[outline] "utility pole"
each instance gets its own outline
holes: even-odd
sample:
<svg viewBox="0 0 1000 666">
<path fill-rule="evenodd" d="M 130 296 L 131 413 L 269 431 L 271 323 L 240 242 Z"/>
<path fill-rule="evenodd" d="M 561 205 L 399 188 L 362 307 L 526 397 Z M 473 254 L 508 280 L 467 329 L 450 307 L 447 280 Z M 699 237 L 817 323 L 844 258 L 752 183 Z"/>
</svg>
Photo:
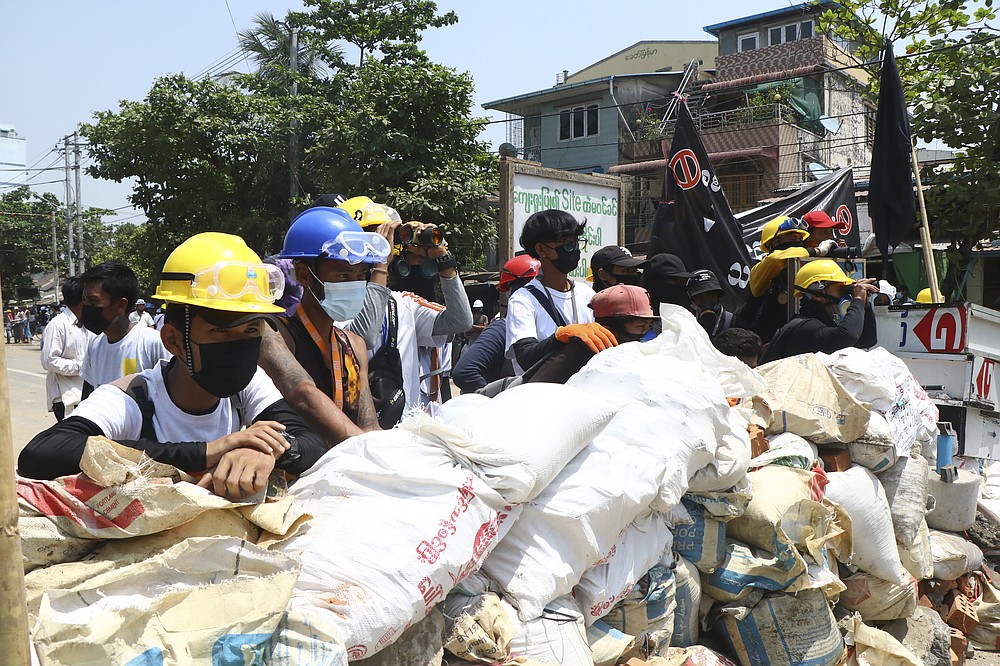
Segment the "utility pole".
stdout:
<svg viewBox="0 0 1000 666">
<path fill-rule="evenodd" d="M 290 24 L 290 64 L 291 82 L 290 95 L 292 99 L 292 117 L 290 123 L 289 149 L 290 187 L 289 191 L 290 195 L 289 205 L 290 213 L 290 219 L 294 219 L 295 213 L 294 199 L 298 196 L 298 124 L 296 116 L 295 99 L 297 95 L 298 47 L 298 27 Z"/>
<path fill-rule="evenodd" d="M 54 285 L 53 290 L 54 302 L 58 305 L 59 299 L 59 267 L 57 239 L 56 217 L 55 212 L 50 212 L 50 217 L 52 236 L 52 246 L 54 273 Z"/>
<path fill-rule="evenodd" d="M 86 260 L 87 256 L 85 248 L 84 235 L 84 224 L 82 212 L 81 195 L 81 168 L 79 135 L 78 131 L 73 133 L 74 143 L 75 173 L 75 197 L 76 217 L 78 228 L 78 270 L 80 274 L 84 273 L 86 269 Z"/>
<path fill-rule="evenodd" d="M 69 134 L 63 138 L 64 143 L 65 185 L 65 195 L 64 199 L 67 228 L 67 236 L 68 244 L 67 248 L 68 272 L 68 276 L 75 276 L 74 247 L 74 234 L 71 211 L 70 155 L 69 152 Z"/>
</svg>

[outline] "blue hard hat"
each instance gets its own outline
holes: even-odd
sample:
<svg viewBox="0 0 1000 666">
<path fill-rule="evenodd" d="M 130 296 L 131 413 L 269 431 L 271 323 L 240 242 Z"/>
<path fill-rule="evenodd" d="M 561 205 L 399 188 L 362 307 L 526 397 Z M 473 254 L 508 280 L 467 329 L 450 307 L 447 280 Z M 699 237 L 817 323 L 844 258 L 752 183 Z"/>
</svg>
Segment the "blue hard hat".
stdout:
<svg viewBox="0 0 1000 666">
<path fill-rule="evenodd" d="M 297 216 L 286 233 L 283 249 L 278 256 L 285 259 L 308 258 L 327 258 L 347 261 L 352 264 L 364 263 L 383 264 L 391 253 L 391 246 L 385 238 L 378 234 L 363 231 L 360 225 L 344 209 L 318 206 L 308 209 Z"/>
</svg>

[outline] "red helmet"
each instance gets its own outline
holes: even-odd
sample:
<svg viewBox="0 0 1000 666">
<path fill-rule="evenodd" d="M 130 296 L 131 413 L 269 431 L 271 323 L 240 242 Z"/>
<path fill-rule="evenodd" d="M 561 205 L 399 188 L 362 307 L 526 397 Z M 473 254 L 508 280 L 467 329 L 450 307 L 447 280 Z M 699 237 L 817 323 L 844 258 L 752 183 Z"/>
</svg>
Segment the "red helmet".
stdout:
<svg viewBox="0 0 1000 666">
<path fill-rule="evenodd" d="M 510 289 L 511 283 L 520 280 L 530 280 L 538 275 L 541 267 L 540 261 L 526 254 L 516 256 L 505 263 L 500 272 L 500 280 L 497 287 L 498 291 L 506 292 Z"/>
</svg>

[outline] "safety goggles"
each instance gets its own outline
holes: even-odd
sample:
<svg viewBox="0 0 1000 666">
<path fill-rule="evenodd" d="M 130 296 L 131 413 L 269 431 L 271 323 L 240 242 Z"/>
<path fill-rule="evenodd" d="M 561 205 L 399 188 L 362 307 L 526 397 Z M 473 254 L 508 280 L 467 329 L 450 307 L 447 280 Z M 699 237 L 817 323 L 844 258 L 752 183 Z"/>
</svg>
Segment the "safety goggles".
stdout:
<svg viewBox="0 0 1000 666">
<path fill-rule="evenodd" d="M 351 264 L 367 263 L 372 264 L 385 263 L 392 252 L 392 248 L 387 239 L 376 233 L 353 231 L 342 231 L 338 236 L 325 242 L 321 249 L 321 257 L 345 261 Z"/>
<path fill-rule="evenodd" d="M 193 292 L 196 297 L 224 300 L 237 300 L 248 294 L 252 294 L 262 301 L 272 303 L 281 297 L 285 283 L 284 273 L 276 266 L 262 263 L 256 264 L 220 261 L 210 268 L 195 274 L 187 274 L 183 278 L 190 278 Z M 164 275 L 162 279 L 170 279 L 169 275 Z"/>
<path fill-rule="evenodd" d="M 387 205 L 372 202 L 359 209 L 355 215 L 355 219 L 365 228 L 379 225 L 383 223 L 393 221 L 398 222 L 402 221 L 401 217 L 395 209 Z"/>
<path fill-rule="evenodd" d="M 554 250 L 561 248 L 569 253 L 578 249 L 582 251 L 586 250 L 588 244 L 586 236 L 576 237 L 570 238 L 562 242 L 558 242 L 554 245 L 546 244 L 546 246 Z"/>
<path fill-rule="evenodd" d="M 784 232 L 793 231 L 800 231 L 807 232 L 809 227 L 808 223 L 804 219 L 791 217 L 780 223 L 776 233 L 776 235 Z"/>
</svg>

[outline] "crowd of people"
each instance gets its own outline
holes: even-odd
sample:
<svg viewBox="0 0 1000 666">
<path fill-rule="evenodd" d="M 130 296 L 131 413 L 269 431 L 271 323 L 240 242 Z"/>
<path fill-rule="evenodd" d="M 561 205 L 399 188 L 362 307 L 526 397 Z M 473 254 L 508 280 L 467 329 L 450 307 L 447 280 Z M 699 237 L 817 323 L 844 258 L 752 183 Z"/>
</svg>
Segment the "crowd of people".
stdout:
<svg viewBox="0 0 1000 666">
<path fill-rule="evenodd" d="M 63 284 L 63 307 L 44 332 L 41 363 L 48 372 L 47 401 L 58 422 L 32 438 L 19 457 L 19 474 L 36 479 L 77 473 L 88 437 L 101 434 L 195 475 L 217 494 L 237 498 L 260 492 L 274 474 L 289 479 L 309 468 L 328 448 L 365 431 L 392 428 L 409 409 L 435 413 L 451 394 L 451 380 L 462 392 L 479 391 L 491 396 L 516 382 L 565 381 L 595 354 L 619 344 L 649 340 L 659 334 L 662 303 L 688 308 L 719 349 L 751 365 L 799 353 L 875 344 L 871 279 L 850 279 L 833 259 L 847 254 L 831 233 L 832 223 L 824 214 L 774 220 L 764 228 L 761 245 L 768 254 L 751 270 L 751 300 L 735 312 L 727 310 L 718 276 L 705 269 L 689 270 L 680 257 L 667 253 L 641 259 L 614 245 L 592 253 L 590 281 L 571 280 L 586 244 L 585 223 L 560 210 L 535 213 L 525 223 L 519 240 L 525 251 L 503 264 L 498 285 L 500 312 L 488 317 L 481 299 L 471 304 L 445 237 L 435 225 L 404 221 L 395 210 L 365 197 L 324 196 L 291 223 L 280 253 L 263 259 L 238 236 L 212 232 L 193 235 L 168 255 L 150 307 L 139 295 L 138 279 L 128 265 L 112 262 L 96 266 Z M 800 315 L 788 320 L 785 258 L 810 258 L 793 277 Z M 452 351 L 457 335 L 467 342 L 460 354 Z"/>
<path fill-rule="evenodd" d="M 6 343 L 12 344 L 30 343 L 37 336 L 41 335 L 50 318 L 49 308 L 45 305 L 36 305 L 22 306 L 13 306 L 5 309 L 3 314 Z"/>
</svg>

